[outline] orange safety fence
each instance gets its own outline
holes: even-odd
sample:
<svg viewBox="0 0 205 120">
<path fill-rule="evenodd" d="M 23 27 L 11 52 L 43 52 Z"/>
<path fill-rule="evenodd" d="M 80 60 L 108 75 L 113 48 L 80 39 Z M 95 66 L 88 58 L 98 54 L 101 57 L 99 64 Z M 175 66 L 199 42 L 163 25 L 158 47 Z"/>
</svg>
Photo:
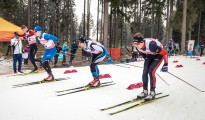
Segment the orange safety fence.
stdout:
<svg viewBox="0 0 205 120">
<path fill-rule="evenodd" d="M 120 55 L 121 51 L 120 53 L 120 48 L 107 48 L 108 51 L 110 55 L 110 57 L 115 59 L 120 60 Z"/>
</svg>

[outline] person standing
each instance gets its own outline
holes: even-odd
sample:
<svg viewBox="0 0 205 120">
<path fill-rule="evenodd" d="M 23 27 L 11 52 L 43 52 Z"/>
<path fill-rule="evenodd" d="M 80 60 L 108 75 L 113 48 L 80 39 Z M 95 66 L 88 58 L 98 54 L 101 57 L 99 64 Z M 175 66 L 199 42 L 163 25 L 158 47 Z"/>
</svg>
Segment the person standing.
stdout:
<svg viewBox="0 0 205 120">
<path fill-rule="evenodd" d="M 24 32 L 24 34 L 20 36 L 25 37 L 27 38 L 25 39 L 27 39 L 30 46 L 30 60 L 34 68 L 31 72 L 38 72 L 38 68 L 35 62 L 39 62 L 41 67 L 42 65 L 42 61 L 38 59 L 35 58 L 36 54 L 38 50 L 36 39 L 35 34 L 36 33 L 32 30 L 28 30 L 27 26 L 23 25 L 22 24 L 21 28 Z"/>
<path fill-rule="evenodd" d="M 139 56 L 138 51 L 136 45 L 135 45 L 133 46 L 132 47 L 132 58 L 136 60 L 137 60 L 137 59 Z"/>
<path fill-rule="evenodd" d="M 167 55 L 172 56 L 173 54 L 172 52 L 174 47 L 174 42 L 171 38 L 168 42 L 167 46 L 168 48 L 168 52 L 169 54 Z"/>
<path fill-rule="evenodd" d="M 77 45 L 75 40 L 74 40 L 71 46 L 70 59 L 69 64 L 72 65 L 72 62 L 75 57 L 75 54 L 78 48 L 78 45 Z"/>
<path fill-rule="evenodd" d="M 67 44 L 67 42 L 64 42 L 64 43 L 62 47 L 62 51 L 63 57 L 62 66 L 63 66 L 67 65 L 66 60 L 67 54 L 70 49 Z"/>
<path fill-rule="evenodd" d="M 60 46 L 59 42 L 57 42 L 56 45 L 56 55 L 54 57 L 54 66 L 55 68 L 58 61 L 58 57 L 60 53 L 60 52 L 62 49 Z"/>
<path fill-rule="evenodd" d="M 203 43 L 200 47 L 200 57 L 204 56 L 203 55 L 204 47 Z"/>
<path fill-rule="evenodd" d="M 107 57 L 107 62 L 110 63 L 112 62 L 112 60 L 109 56 L 109 54 L 105 47 L 101 44 L 100 43 L 93 40 L 94 41 L 86 41 L 86 39 L 82 37 L 81 37 L 77 40 L 79 44 L 79 48 L 80 47 L 86 51 L 87 52 L 91 53 L 91 59 L 90 70 L 92 74 L 93 78 L 93 82 L 92 80 L 87 86 L 93 87 L 100 86 L 100 82 L 99 78 L 100 72 L 98 66 L 98 64 L 102 61 L 103 61 L 104 58 Z"/>
<path fill-rule="evenodd" d="M 18 71 L 19 73 L 23 73 L 22 70 L 22 43 L 19 37 L 21 36 L 16 32 L 14 33 L 14 37 L 15 38 L 11 39 L 10 44 L 10 48 L 9 46 L 6 54 L 7 57 L 8 55 L 10 50 L 8 50 L 12 48 L 13 52 L 13 66 L 14 74 L 18 73 L 17 72 L 17 68 L 16 65 L 18 61 Z"/>
<path fill-rule="evenodd" d="M 24 60 L 24 65 L 28 65 L 28 59 L 30 55 L 30 48 L 28 44 L 24 50 L 24 53 L 26 57 Z"/>
<path fill-rule="evenodd" d="M 43 32 L 41 26 L 37 26 L 33 29 L 35 30 L 35 34 L 38 38 L 38 39 L 43 46 L 44 46 L 46 50 L 45 51 L 42 59 L 43 67 L 47 73 L 48 75 L 48 77 L 44 78 L 45 79 L 41 81 L 44 82 L 56 81 L 55 80 L 55 79 L 52 72 L 50 67 L 49 64 L 49 60 L 50 62 L 55 55 L 56 53 L 56 48 L 54 42 L 55 40 L 57 43 L 58 39 L 58 38 L 50 34 L 46 33 Z"/>
<path fill-rule="evenodd" d="M 142 77 L 143 87 L 143 92 L 136 97 L 139 98 L 143 98 L 146 100 L 151 100 L 155 98 L 155 96 L 156 80 L 155 73 L 157 69 L 160 65 L 162 61 L 163 60 L 164 60 L 164 64 L 161 70 L 163 72 L 168 72 L 168 54 L 166 50 L 165 50 L 160 42 L 152 38 L 144 38 L 142 34 L 140 33 L 136 33 L 134 36 L 133 42 L 132 46 L 136 45 L 138 50 L 142 53 L 143 58 L 145 59 L 143 73 Z M 148 96 L 148 76 L 149 74 L 150 82 L 150 93 Z"/>
</svg>

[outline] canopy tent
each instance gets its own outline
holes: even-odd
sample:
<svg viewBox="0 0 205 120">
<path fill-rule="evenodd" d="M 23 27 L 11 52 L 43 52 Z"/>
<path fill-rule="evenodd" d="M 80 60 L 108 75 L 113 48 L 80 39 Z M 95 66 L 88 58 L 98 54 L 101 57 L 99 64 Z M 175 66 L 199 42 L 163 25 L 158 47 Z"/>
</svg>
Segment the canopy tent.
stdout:
<svg viewBox="0 0 205 120">
<path fill-rule="evenodd" d="M 0 42 L 10 42 L 11 38 L 15 37 L 14 36 L 14 32 L 18 32 L 19 34 L 23 34 L 23 32 L 20 27 L 17 26 L 9 22 L 2 18 L 0 18 Z"/>
</svg>

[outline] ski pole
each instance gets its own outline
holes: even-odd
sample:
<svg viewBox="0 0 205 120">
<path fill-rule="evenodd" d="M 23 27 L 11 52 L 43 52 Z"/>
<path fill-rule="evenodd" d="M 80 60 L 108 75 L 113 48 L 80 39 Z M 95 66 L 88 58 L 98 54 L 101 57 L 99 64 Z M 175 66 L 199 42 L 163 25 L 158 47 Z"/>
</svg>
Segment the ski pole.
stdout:
<svg viewBox="0 0 205 120">
<path fill-rule="evenodd" d="M 161 78 L 161 80 L 163 80 L 169 87 L 169 85 L 160 75 L 156 73 L 157 76 Z"/>
<path fill-rule="evenodd" d="M 144 67 L 133 65 L 125 63 L 123 63 L 123 64 L 135 67 L 142 68 Z"/>
<path fill-rule="evenodd" d="M 177 78 L 190 86 L 196 89 L 201 92 L 205 92 L 203 91 L 189 83 L 182 79 L 173 74 L 169 72 L 166 72 L 173 76 Z"/>
<path fill-rule="evenodd" d="M 123 67 L 125 68 L 129 68 L 131 67 L 123 66 L 115 64 L 115 66 Z"/>
<path fill-rule="evenodd" d="M 130 65 L 130 64 L 123 63 L 123 64 L 135 67 L 142 68 L 144 68 L 139 66 L 134 65 Z M 160 75 L 156 73 L 157 75 L 157 77 L 158 75 L 161 79 L 162 80 L 169 86 L 169 84 L 160 76 L 159 76 Z"/>
</svg>

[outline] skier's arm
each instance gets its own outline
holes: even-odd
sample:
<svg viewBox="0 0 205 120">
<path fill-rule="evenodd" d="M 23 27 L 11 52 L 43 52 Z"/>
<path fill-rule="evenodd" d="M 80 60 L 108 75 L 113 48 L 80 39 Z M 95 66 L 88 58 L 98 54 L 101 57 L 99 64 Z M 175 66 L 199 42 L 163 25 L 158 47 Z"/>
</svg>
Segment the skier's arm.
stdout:
<svg viewBox="0 0 205 120">
<path fill-rule="evenodd" d="M 151 43 L 150 41 L 149 47 L 150 51 L 157 54 L 161 54 L 163 56 L 164 62 L 168 64 L 168 52 L 164 49 L 156 44 L 156 42 L 152 41 Z"/>
<path fill-rule="evenodd" d="M 44 38 L 45 40 L 49 40 L 58 41 L 58 38 L 56 36 L 49 34 L 45 33 L 47 34 L 44 34 Z"/>
</svg>

